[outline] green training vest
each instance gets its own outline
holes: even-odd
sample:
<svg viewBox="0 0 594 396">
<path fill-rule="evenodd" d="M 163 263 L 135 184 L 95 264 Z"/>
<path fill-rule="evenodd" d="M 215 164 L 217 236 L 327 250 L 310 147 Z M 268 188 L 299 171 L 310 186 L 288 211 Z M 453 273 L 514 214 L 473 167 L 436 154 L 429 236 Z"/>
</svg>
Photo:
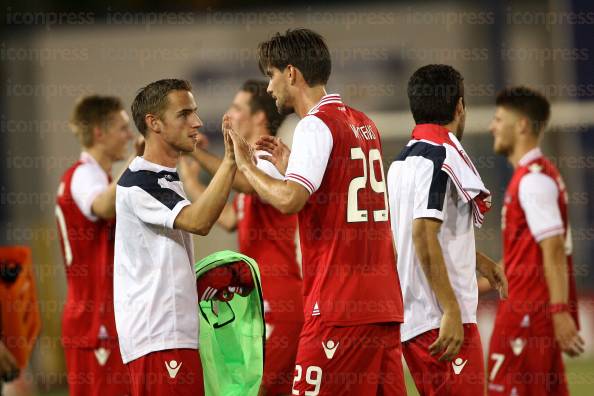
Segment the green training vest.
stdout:
<svg viewBox="0 0 594 396">
<path fill-rule="evenodd" d="M 233 251 L 227 250 L 212 254 L 197 262 L 194 267 L 197 278 L 211 269 L 234 262 L 243 261 L 249 265 L 256 286 L 246 298 L 236 294 L 230 302 L 212 301 L 199 301 L 200 326 L 199 337 L 201 362 L 203 367 L 205 390 L 206 396 L 257 396 L 263 375 L 264 357 L 265 329 L 262 290 L 258 265 L 254 259 Z"/>
</svg>

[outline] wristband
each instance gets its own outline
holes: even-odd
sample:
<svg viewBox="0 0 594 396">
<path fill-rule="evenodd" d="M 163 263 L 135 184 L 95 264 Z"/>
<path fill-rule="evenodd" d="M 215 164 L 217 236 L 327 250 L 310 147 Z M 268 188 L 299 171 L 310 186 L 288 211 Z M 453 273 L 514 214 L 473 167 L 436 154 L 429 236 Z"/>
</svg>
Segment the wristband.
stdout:
<svg viewBox="0 0 594 396">
<path fill-rule="evenodd" d="M 564 312 L 569 312 L 570 310 L 570 308 L 568 304 L 562 303 L 557 303 L 555 304 L 550 304 L 549 307 L 549 312 L 552 314 Z"/>
</svg>

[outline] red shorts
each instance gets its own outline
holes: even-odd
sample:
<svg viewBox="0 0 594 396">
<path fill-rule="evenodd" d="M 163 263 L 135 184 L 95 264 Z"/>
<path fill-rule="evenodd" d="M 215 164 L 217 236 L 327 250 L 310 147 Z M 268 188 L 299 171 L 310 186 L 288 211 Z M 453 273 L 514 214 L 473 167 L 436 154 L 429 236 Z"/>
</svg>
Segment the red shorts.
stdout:
<svg viewBox="0 0 594 396">
<path fill-rule="evenodd" d="M 286 395 L 291 394 L 291 390 L 295 366 L 298 342 L 303 323 L 301 322 L 272 322 L 267 324 L 267 336 L 265 354 L 265 362 L 262 386 L 266 391 L 265 395 L 269 396 Z"/>
<path fill-rule="evenodd" d="M 318 316 L 306 321 L 300 336 L 292 391 L 292 395 L 330 395 L 334 396 L 347 395 L 365 396 L 370 395 L 406 395 L 402 363 L 402 353 L 400 339 L 400 324 L 395 323 L 359 325 L 346 327 L 328 326 L 321 323 Z"/>
<path fill-rule="evenodd" d="M 440 354 L 432 356 L 428 350 L 430 345 L 435 342 L 439 334 L 439 329 L 430 330 L 402 343 L 403 352 L 405 359 L 420 395 L 425 396 L 470 396 L 483 395 L 485 391 L 485 373 L 482 348 L 480 337 L 476 324 L 464 324 L 464 342 L 457 356 L 450 362 L 439 362 Z"/>
<path fill-rule="evenodd" d="M 67 373 L 67 378 L 69 386 L 69 394 L 72 396 L 88 396 L 111 395 L 115 396 L 130 395 L 130 380 L 128 371 L 122 361 L 118 346 L 109 348 L 101 347 L 96 349 L 86 348 L 72 348 L 68 347 L 64 348 Z"/>
<path fill-rule="evenodd" d="M 512 394 L 536 396 L 547 395 L 564 396 L 569 394 L 561 351 L 555 339 L 551 322 L 544 315 L 515 313 L 508 315 L 503 315 L 497 318 L 490 343 L 488 365 L 488 395 L 499 396 Z"/>
<path fill-rule="evenodd" d="M 155 351 L 127 363 L 131 379 L 132 396 L 200 396 L 204 395 L 203 373 L 198 349 L 171 349 L 169 350 Z"/>
</svg>

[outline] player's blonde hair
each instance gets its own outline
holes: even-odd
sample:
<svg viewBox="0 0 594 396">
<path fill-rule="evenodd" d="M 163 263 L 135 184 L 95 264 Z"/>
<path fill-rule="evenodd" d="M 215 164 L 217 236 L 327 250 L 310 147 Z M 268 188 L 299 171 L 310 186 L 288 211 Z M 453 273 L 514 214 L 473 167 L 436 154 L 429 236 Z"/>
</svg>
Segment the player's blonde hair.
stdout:
<svg viewBox="0 0 594 396">
<path fill-rule="evenodd" d="M 70 119 L 70 128 L 77 137 L 83 147 L 91 147 L 93 144 L 93 129 L 97 126 L 104 128 L 110 120 L 113 113 L 123 110 L 124 108 L 120 99 L 113 96 L 107 96 L 91 95 L 80 98 L 77 102 Z"/>
</svg>

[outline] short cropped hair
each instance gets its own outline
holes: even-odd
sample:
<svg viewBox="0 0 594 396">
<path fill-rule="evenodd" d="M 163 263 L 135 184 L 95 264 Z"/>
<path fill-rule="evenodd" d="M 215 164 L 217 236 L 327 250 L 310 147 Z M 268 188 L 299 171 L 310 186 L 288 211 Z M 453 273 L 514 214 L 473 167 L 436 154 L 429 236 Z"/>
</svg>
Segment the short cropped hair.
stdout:
<svg viewBox="0 0 594 396">
<path fill-rule="evenodd" d="M 314 31 L 307 29 L 298 29 L 292 30 L 288 29 L 285 34 L 277 33 L 270 39 L 259 44 L 258 49 L 259 66 L 261 71 L 265 74 L 268 67 L 274 67 L 282 71 L 289 65 L 296 67 L 302 74 L 308 86 L 325 85 L 330 77 L 331 69 L 331 59 L 329 50 L 322 36 Z"/>
<path fill-rule="evenodd" d="M 140 133 L 146 137 L 147 127 L 145 119 L 147 114 L 154 114 L 161 117 L 168 104 L 167 96 L 171 92 L 179 90 L 187 91 L 191 91 L 192 87 L 190 81 L 179 79 L 163 79 L 151 83 L 139 90 L 131 106 L 132 116 L 135 124 Z"/>
<path fill-rule="evenodd" d="M 409 80 L 407 92 L 411 111 L 416 124 L 431 123 L 441 125 L 446 125 L 454 120 L 456 107 L 460 98 L 464 98 L 464 87 L 462 75 L 455 69 L 452 66 L 440 64 L 431 64 L 422 67 L 415 71 Z"/>
<path fill-rule="evenodd" d="M 536 90 L 523 86 L 508 87 L 497 94 L 496 101 L 496 105 L 516 111 L 528 118 L 531 123 L 532 132 L 538 136 L 545 128 L 550 118 L 550 104 L 546 97 Z"/>
<path fill-rule="evenodd" d="M 93 130 L 96 126 L 103 128 L 107 125 L 110 119 L 113 114 L 124 109 L 122 102 L 119 98 L 112 96 L 91 95 L 80 98 L 76 104 L 70 119 L 70 127 L 79 140 L 82 146 L 87 148 L 93 146 Z"/>
</svg>

